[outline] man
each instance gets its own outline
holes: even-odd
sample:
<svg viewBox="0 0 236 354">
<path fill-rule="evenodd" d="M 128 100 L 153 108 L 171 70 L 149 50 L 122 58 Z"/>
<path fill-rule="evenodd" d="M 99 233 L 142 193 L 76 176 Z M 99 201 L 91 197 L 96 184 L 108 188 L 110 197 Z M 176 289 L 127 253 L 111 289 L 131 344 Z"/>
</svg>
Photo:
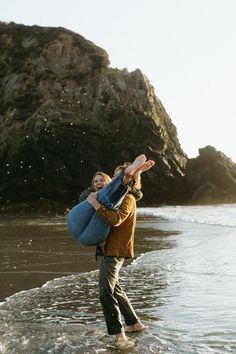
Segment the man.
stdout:
<svg viewBox="0 0 236 354">
<path fill-rule="evenodd" d="M 132 193 L 127 193 L 124 198 L 121 205 L 117 211 L 107 209 L 96 200 L 96 193 L 91 193 L 87 200 L 96 210 L 97 214 L 102 217 L 105 222 L 111 226 L 111 230 L 107 239 L 101 244 L 97 259 L 99 267 L 99 295 L 109 335 L 115 335 L 116 339 L 116 344 L 119 349 L 132 347 L 135 344 L 127 339 L 125 332 L 138 332 L 145 328 L 138 318 L 126 294 L 119 284 L 119 272 L 125 260 L 134 256 L 134 234 L 136 222 L 136 199 Z M 145 171 L 150 169 L 154 165 L 154 161 L 150 160 L 146 161 L 145 155 L 141 155 L 142 159 L 130 166 L 125 166 L 125 175 L 128 179 L 124 182 L 129 182 L 131 178 L 139 184 L 140 179 L 140 174 Z M 123 328 L 121 316 L 122 314 L 127 325 Z"/>
</svg>

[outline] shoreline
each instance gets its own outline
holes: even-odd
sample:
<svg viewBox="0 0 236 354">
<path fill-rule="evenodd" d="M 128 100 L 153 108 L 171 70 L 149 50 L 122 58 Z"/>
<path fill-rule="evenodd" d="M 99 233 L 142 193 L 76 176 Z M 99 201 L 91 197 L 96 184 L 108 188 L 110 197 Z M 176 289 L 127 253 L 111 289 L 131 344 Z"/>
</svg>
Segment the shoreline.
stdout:
<svg viewBox="0 0 236 354">
<path fill-rule="evenodd" d="M 29 206 L 26 202 L 21 204 L 17 204 L 11 205 L 6 206 L 0 205 L 0 217 L 8 217 L 15 218 L 13 217 L 32 218 L 59 217 L 61 218 L 66 217 L 67 213 L 66 209 L 67 207 L 66 205 L 57 207 L 51 207 L 47 205 L 46 207 L 39 207 Z M 164 203 L 152 204 L 154 203 L 149 204 L 141 201 L 136 209 L 143 208 L 158 208 L 162 207 L 187 206 L 213 206 L 225 204 L 231 205 L 232 204 L 236 204 L 236 198 L 227 199 L 219 198 L 215 200 L 202 200 L 186 201 L 182 203 L 178 202 L 179 203 Z M 71 208 L 76 205 L 76 203 L 69 207 Z"/>
<path fill-rule="evenodd" d="M 95 247 L 82 246 L 74 240 L 68 232 L 66 225 L 66 216 L 46 216 L 42 216 L 32 218 L 7 216 L 1 219 L 0 225 L 2 246 L 1 250 L 0 267 L 1 271 L 0 276 L 1 287 L 0 292 L 0 301 L 22 290 L 28 290 L 35 287 L 41 286 L 50 280 L 60 277 L 90 271 L 97 269 L 95 258 Z M 191 223 L 178 220 L 170 220 L 166 219 L 161 216 L 154 216 L 138 214 L 137 219 L 135 243 L 135 257 L 125 262 L 125 266 L 131 263 L 142 254 L 156 250 L 161 249 L 171 248 L 171 237 L 184 232 L 192 233 L 192 228 L 201 230 L 205 226 L 213 227 L 213 225 L 198 223 Z M 214 226 L 225 227 L 221 225 Z"/>
<path fill-rule="evenodd" d="M 20 291 L 42 286 L 48 281 L 56 278 L 79 273 L 88 272 L 97 269 L 95 258 L 95 247 L 82 246 L 73 239 L 67 230 L 65 222 L 65 217 L 41 217 L 36 218 L 20 217 L 10 217 L 10 222 L 8 217 L 2 219 L 0 225 L 2 235 L 1 239 L 2 243 L 2 256 L 0 262 L 0 266 L 1 270 L 0 275 L 1 288 L 0 293 L 0 301 Z M 135 257 L 125 262 L 125 267 L 142 254 L 154 250 L 159 247 L 157 239 L 175 232 L 168 232 L 158 229 L 158 218 L 154 217 L 138 217 L 136 228 L 135 245 Z M 148 240 L 143 241 L 145 236 L 148 236 Z M 156 240 L 151 242 L 154 235 Z"/>
</svg>

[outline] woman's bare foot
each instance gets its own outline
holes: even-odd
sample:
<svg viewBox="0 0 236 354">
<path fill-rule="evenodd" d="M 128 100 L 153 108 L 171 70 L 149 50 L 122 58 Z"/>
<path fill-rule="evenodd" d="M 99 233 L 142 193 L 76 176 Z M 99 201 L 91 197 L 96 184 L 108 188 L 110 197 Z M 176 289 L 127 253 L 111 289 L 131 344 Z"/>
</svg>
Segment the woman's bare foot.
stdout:
<svg viewBox="0 0 236 354">
<path fill-rule="evenodd" d="M 133 176 L 138 169 L 141 168 L 146 161 L 146 156 L 143 154 L 142 154 L 138 156 L 131 165 L 127 166 L 124 172 L 125 174 L 124 178 L 123 180 L 126 185 L 133 177 Z"/>
<path fill-rule="evenodd" d="M 125 328 L 125 332 L 129 333 L 142 331 L 143 329 L 144 331 L 145 327 L 141 322 L 138 322 L 133 325 L 127 326 Z"/>
<path fill-rule="evenodd" d="M 137 169 L 133 176 L 133 179 L 137 179 L 141 173 L 150 169 L 155 165 L 155 162 L 153 160 L 149 160 L 145 162 L 141 167 Z"/>
<path fill-rule="evenodd" d="M 136 158 L 132 164 L 126 167 L 125 171 L 124 171 L 126 176 L 130 178 L 132 178 L 136 170 L 140 168 L 146 161 L 146 156 L 143 154 L 142 154 L 137 157 Z"/>
</svg>

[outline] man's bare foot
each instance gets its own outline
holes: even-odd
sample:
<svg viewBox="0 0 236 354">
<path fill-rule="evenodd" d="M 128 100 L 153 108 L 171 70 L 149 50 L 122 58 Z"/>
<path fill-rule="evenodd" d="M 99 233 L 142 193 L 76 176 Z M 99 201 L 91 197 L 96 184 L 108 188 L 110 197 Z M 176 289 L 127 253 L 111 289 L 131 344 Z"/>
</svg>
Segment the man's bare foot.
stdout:
<svg viewBox="0 0 236 354">
<path fill-rule="evenodd" d="M 137 179 L 141 173 L 150 169 L 155 165 L 155 162 L 153 160 L 149 160 L 147 161 L 138 169 L 136 171 L 133 176 L 133 179 Z"/>
<path fill-rule="evenodd" d="M 143 329 L 144 331 L 145 327 L 141 322 L 138 322 L 133 325 L 127 326 L 125 328 L 125 332 L 129 333 L 142 331 Z"/>
<path fill-rule="evenodd" d="M 116 334 L 116 340 L 124 340 L 128 341 L 128 339 L 126 335 L 124 330 L 122 328 L 122 331 L 120 333 Z"/>
<path fill-rule="evenodd" d="M 123 181 L 126 185 L 133 177 L 133 176 L 138 169 L 142 167 L 142 166 L 146 161 L 146 156 L 143 154 L 142 154 L 138 156 L 131 165 L 127 166 L 124 172 L 125 174 L 124 179 L 123 177 Z"/>
<path fill-rule="evenodd" d="M 125 341 L 118 340 L 116 342 L 115 341 L 116 349 L 121 350 L 125 350 L 133 348 L 135 345 L 135 343 L 134 342 L 129 340 Z"/>
<path fill-rule="evenodd" d="M 116 335 L 116 339 L 115 342 L 116 348 L 120 350 L 124 349 L 128 349 L 134 347 L 134 342 L 130 341 L 127 336 L 126 336 L 124 331 L 122 331 L 122 332 Z"/>
</svg>

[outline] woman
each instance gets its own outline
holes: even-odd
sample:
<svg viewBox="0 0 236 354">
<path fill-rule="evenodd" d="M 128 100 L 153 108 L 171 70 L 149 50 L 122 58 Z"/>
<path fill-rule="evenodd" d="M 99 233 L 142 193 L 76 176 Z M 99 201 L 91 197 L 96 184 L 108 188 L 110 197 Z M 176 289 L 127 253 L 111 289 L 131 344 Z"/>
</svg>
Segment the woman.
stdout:
<svg viewBox="0 0 236 354">
<path fill-rule="evenodd" d="M 101 189 L 111 181 L 111 180 L 110 176 L 103 172 L 98 171 L 93 175 L 91 183 L 91 186 L 85 189 L 79 196 L 79 203 L 85 200 L 86 200 L 90 193 L 99 191 Z"/>
<path fill-rule="evenodd" d="M 68 215 L 67 222 L 68 228 L 73 237 L 81 243 L 85 245 L 98 245 L 106 239 L 110 230 L 108 223 L 104 223 L 103 219 L 95 212 L 93 206 L 86 200 L 72 208 Z M 128 190 L 130 182 L 138 176 L 144 171 L 150 168 L 154 165 L 154 161 L 146 161 L 146 156 L 143 154 L 136 158 L 132 164 L 126 167 L 124 171 L 122 171 L 109 183 L 103 188 L 97 192 L 97 199 L 100 204 L 111 210 L 117 210 L 121 204 L 124 197 Z"/>
</svg>

